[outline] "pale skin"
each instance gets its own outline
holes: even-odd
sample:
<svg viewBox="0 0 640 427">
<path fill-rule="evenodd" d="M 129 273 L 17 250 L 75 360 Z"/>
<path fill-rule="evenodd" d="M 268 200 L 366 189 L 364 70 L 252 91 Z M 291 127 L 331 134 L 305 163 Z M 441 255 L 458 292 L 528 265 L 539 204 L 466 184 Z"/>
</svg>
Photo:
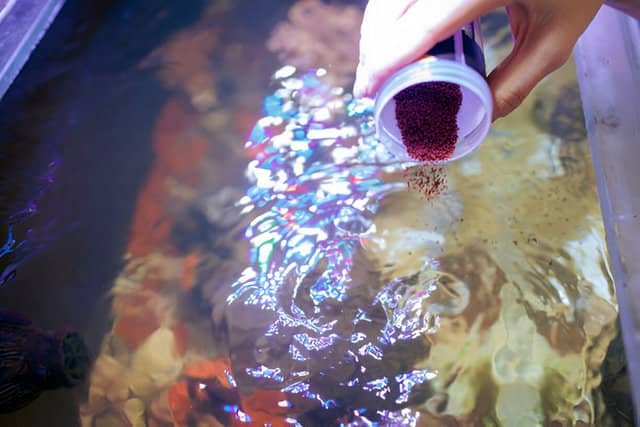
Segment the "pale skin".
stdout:
<svg viewBox="0 0 640 427">
<path fill-rule="evenodd" d="M 356 97 L 374 96 L 385 80 L 398 70 L 420 58 L 438 42 L 447 38 L 464 25 L 500 7 L 506 7 L 514 37 L 514 48 L 508 57 L 489 74 L 488 81 L 494 96 L 494 120 L 506 116 L 519 106 L 540 80 L 560 67 L 568 60 L 575 44 L 603 4 L 602 0 L 370 0 L 366 9 L 361 30 L 360 57 L 354 89 Z M 608 4 L 636 17 L 640 17 L 640 0 L 611 0 Z"/>
</svg>

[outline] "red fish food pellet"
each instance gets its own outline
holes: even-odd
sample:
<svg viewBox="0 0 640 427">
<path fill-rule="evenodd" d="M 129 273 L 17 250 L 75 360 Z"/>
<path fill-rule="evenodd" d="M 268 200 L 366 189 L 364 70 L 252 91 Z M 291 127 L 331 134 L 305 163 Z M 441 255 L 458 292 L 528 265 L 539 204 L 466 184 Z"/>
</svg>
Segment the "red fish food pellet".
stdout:
<svg viewBox="0 0 640 427">
<path fill-rule="evenodd" d="M 446 171 L 443 166 L 417 166 L 405 170 L 404 175 L 409 191 L 419 193 L 428 201 L 432 201 L 447 191 L 448 187 Z"/>
<path fill-rule="evenodd" d="M 446 82 L 428 82 L 412 86 L 404 90 L 395 96 L 396 119 L 405 146 L 410 157 L 418 161 L 426 163 L 437 163 L 447 160 L 454 152 L 458 138 L 459 129 L 457 119 L 462 103 L 462 91 L 458 85 Z"/>
</svg>

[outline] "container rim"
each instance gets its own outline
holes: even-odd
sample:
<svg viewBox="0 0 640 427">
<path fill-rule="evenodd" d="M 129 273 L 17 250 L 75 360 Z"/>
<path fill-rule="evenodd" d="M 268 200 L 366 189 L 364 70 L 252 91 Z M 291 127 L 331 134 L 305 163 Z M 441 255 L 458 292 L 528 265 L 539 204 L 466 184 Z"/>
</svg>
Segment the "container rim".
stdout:
<svg viewBox="0 0 640 427">
<path fill-rule="evenodd" d="M 380 141 L 387 146 L 390 152 L 401 160 L 411 162 L 420 163 L 409 157 L 400 135 L 395 132 L 382 114 L 397 94 L 406 89 L 417 84 L 432 82 L 446 82 L 455 84 L 465 89 L 465 93 L 474 94 L 483 110 L 480 122 L 474 127 L 472 131 L 460 139 L 452 156 L 445 160 L 438 162 L 430 162 L 431 164 L 448 163 L 464 157 L 476 149 L 486 137 L 492 124 L 493 106 L 493 96 L 485 78 L 472 68 L 466 65 L 453 60 L 440 57 L 428 56 L 396 72 L 383 86 L 376 97 L 374 108 L 374 120 Z M 458 120 L 462 119 L 459 115 Z"/>
</svg>

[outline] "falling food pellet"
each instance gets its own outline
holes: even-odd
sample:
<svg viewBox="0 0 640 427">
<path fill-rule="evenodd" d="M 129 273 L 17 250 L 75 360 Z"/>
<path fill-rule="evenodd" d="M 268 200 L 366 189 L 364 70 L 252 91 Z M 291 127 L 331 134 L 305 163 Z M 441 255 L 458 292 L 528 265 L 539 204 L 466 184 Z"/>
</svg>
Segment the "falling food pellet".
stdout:
<svg viewBox="0 0 640 427">
<path fill-rule="evenodd" d="M 446 171 L 443 166 L 416 166 L 405 170 L 404 176 L 407 181 L 408 190 L 420 193 L 429 201 L 434 199 L 441 195 L 447 190 L 448 186 L 447 182 Z"/>
<path fill-rule="evenodd" d="M 446 82 L 430 82 L 412 86 L 404 90 L 395 96 L 396 108 L 396 120 L 405 146 L 410 157 L 418 161 L 426 163 L 440 163 L 451 157 L 455 150 L 459 130 L 457 119 L 462 103 L 462 92 L 458 85 Z"/>
</svg>

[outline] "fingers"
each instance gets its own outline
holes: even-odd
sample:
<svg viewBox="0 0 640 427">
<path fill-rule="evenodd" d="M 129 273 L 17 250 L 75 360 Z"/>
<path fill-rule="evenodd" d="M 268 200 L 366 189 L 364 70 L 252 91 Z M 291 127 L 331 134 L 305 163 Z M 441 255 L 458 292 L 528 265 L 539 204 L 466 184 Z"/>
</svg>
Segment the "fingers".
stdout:
<svg viewBox="0 0 640 427">
<path fill-rule="evenodd" d="M 387 0 L 372 0 L 368 6 L 362 32 L 361 49 L 361 60 L 358 68 L 354 90 L 356 96 L 374 96 L 383 82 L 401 68 L 413 62 L 421 57 L 438 42 L 449 37 L 460 28 L 478 17 L 506 4 L 507 0 L 415 0 L 411 1 Z M 397 4 L 392 9 L 388 4 Z"/>
<path fill-rule="evenodd" d="M 570 57 L 572 43 L 567 43 L 566 37 L 556 37 L 553 31 L 529 31 L 528 27 L 531 23 L 527 20 L 526 11 L 513 7 L 509 11 L 510 18 L 516 39 L 516 45 L 510 55 L 489 75 L 488 80 L 494 96 L 494 121 L 509 114 L 518 107 L 542 79 L 562 66 Z"/>
<path fill-rule="evenodd" d="M 380 45 L 380 39 L 384 32 L 380 30 L 394 24 L 417 0 L 370 0 L 365 11 L 361 28 L 360 51 L 360 57 L 358 67 L 356 73 L 356 80 L 354 86 L 354 94 L 359 97 L 365 96 L 367 79 L 366 77 L 365 66 L 367 59 L 371 54 L 376 52 Z"/>
</svg>

